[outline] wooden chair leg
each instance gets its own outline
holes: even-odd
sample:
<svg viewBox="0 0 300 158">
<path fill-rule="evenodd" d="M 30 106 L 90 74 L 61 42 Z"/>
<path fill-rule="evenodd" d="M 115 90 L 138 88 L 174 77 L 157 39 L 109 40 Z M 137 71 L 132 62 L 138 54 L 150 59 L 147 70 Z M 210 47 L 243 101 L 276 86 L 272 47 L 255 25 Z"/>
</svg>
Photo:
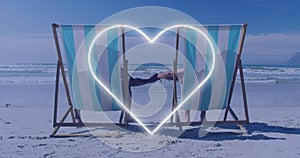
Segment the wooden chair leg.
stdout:
<svg viewBox="0 0 300 158">
<path fill-rule="evenodd" d="M 121 124 L 123 120 L 124 111 L 122 109 L 120 114 L 119 121 L 120 125 Z"/>
<path fill-rule="evenodd" d="M 128 113 L 125 112 L 125 115 L 124 122 L 126 126 L 127 127 L 128 127 L 129 121 L 129 117 L 130 117 Z"/>
<path fill-rule="evenodd" d="M 190 110 L 185 110 L 185 117 L 187 118 L 187 122 L 190 122 Z"/>
<path fill-rule="evenodd" d="M 180 117 L 178 111 L 175 112 L 175 117 L 176 123 L 179 128 L 179 130 L 182 130 L 182 125 L 180 125 Z"/>
<path fill-rule="evenodd" d="M 206 120 L 206 111 L 201 111 L 200 116 L 201 123 L 202 122 Z"/>
</svg>

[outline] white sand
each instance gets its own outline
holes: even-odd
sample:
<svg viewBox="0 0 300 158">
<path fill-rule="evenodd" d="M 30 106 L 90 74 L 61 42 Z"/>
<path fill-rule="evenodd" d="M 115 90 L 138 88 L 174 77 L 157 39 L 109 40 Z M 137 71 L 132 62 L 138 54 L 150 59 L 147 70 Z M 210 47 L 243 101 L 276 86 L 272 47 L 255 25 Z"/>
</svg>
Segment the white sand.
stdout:
<svg viewBox="0 0 300 158">
<path fill-rule="evenodd" d="M 20 107 L 12 106 L 6 107 L 1 104 L 0 111 L 0 157 L 154 157 L 235 157 L 292 157 L 290 158 L 300 157 L 300 114 L 299 116 L 300 107 L 278 107 L 274 108 L 260 107 L 250 108 L 250 117 L 252 123 L 246 127 L 248 134 L 239 134 L 228 131 L 215 131 L 219 133 L 213 133 L 209 134 L 204 137 L 197 137 L 197 133 L 190 133 L 190 136 L 177 139 L 174 137 L 166 135 L 157 135 L 151 138 L 144 133 L 127 133 L 115 138 L 106 138 L 101 141 L 93 137 L 85 138 L 50 138 L 49 135 L 52 129 L 52 117 L 53 109 L 48 107 L 43 108 L 31 107 Z M 127 143 L 127 148 L 134 148 L 138 151 L 141 149 L 150 149 L 159 145 L 166 147 L 147 152 L 128 152 L 124 151 L 122 143 Z M 106 145 L 102 142 L 114 143 L 116 149 Z M 71 131 L 85 130 L 85 128 L 70 128 Z"/>
</svg>

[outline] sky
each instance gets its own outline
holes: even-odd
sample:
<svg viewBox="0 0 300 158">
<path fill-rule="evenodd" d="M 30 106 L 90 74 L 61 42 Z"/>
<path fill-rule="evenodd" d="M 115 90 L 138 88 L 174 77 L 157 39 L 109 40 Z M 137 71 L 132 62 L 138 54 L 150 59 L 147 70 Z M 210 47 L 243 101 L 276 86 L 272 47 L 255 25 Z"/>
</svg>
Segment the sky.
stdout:
<svg viewBox="0 0 300 158">
<path fill-rule="evenodd" d="M 183 0 L 91 0 L 87 1 L 81 0 L 74 1 L 70 0 L 49 0 L 45 1 L 35 0 L 28 0 L 24 1 L 14 0 L 2 0 L 0 3 L 0 17 L 1 21 L 0 30 L 0 64 L 19 63 L 55 63 L 57 58 L 51 28 L 51 23 L 68 24 L 96 24 L 113 14 L 126 9 L 143 6 L 161 6 L 171 8 L 185 13 L 198 20 L 201 24 L 248 23 L 248 29 L 245 44 L 243 51 L 243 61 L 247 64 L 283 64 L 294 54 L 300 51 L 300 1 L 294 0 L 225 0 L 227 1 L 219 0 L 191 0 L 187 1 Z"/>
</svg>

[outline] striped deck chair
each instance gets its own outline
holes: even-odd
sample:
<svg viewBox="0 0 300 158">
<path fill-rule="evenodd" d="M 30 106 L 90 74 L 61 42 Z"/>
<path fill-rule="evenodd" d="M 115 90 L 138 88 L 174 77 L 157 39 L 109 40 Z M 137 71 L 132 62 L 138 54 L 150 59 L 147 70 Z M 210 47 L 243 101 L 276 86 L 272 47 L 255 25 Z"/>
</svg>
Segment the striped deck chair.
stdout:
<svg viewBox="0 0 300 158">
<path fill-rule="evenodd" d="M 90 45 L 96 34 L 106 28 L 106 27 L 92 25 L 61 25 L 53 24 L 52 26 L 58 57 L 55 94 L 53 124 L 54 130 L 51 136 L 54 137 L 58 137 L 62 135 L 56 134 L 59 128 L 63 126 L 89 126 L 110 125 L 108 124 L 84 123 L 75 121 L 75 114 L 79 110 L 104 111 L 119 111 L 121 109 L 114 99 L 97 83 L 89 71 L 88 56 L 88 50 Z M 118 61 L 124 52 L 125 46 L 121 47 L 125 42 L 122 28 L 114 28 L 103 33 L 101 41 L 102 43 L 98 43 L 93 47 L 91 55 L 91 64 L 96 75 L 107 87 L 112 92 L 120 98 L 128 98 L 128 88 L 122 88 L 124 87 L 128 87 L 128 80 L 123 81 L 121 76 L 127 77 L 127 61 L 124 53 L 123 58 L 123 64 Z M 60 71 L 61 72 L 69 108 L 63 116 L 61 121 L 57 122 L 58 98 Z M 72 119 L 71 123 L 64 122 L 66 118 L 70 114 Z M 98 52 L 94 52 L 98 49 L 104 53 L 100 56 Z M 64 71 L 65 63 L 67 67 L 67 72 Z M 64 59 L 62 53 L 66 54 Z M 124 70 L 121 71 L 122 64 Z M 118 51 L 122 49 L 123 47 L 123 52 Z M 115 78 L 111 76 L 116 75 Z M 59 30 L 59 36 L 57 30 Z"/>
<path fill-rule="evenodd" d="M 179 115 L 176 115 L 176 122 L 179 127 L 182 125 L 201 125 L 203 121 L 190 122 L 190 110 L 195 110 L 203 112 L 214 109 L 221 109 L 225 110 L 224 120 L 215 122 L 217 124 L 227 123 L 240 124 L 249 123 L 246 95 L 244 80 L 242 68 L 241 54 L 245 36 L 247 24 L 242 25 L 219 25 L 199 27 L 201 29 L 211 36 L 211 38 L 215 43 L 219 50 L 216 55 L 216 62 L 215 69 L 209 79 L 197 92 L 194 96 L 181 106 L 181 109 L 187 110 L 188 114 L 187 122 L 180 121 Z M 199 84 L 208 73 L 210 71 L 212 54 L 211 49 L 209 49 L 207 41 L 202 37 L 196 33 L 196 31 L 188 28 L 184 28 L 180 31 L 185 35 L 184 46 L 182 52 L 186 58 L 183 64 L 183 72 L 184 70 L 183 78 L 181 82 L 181 100 L 190 94 L 193 89 Z M 238 69 L 240 75 L 244 108 L 245 116 L 245 120 L 240 120 L 234 112 L 230 105 Z M 234 119 L 234 121 L 227 120 L 228 110 Z M 176 70 L 174 67 L 174 71 L 176 74 Z M 178 105 L 172 105 L 176 107 Z"/>
</svg>

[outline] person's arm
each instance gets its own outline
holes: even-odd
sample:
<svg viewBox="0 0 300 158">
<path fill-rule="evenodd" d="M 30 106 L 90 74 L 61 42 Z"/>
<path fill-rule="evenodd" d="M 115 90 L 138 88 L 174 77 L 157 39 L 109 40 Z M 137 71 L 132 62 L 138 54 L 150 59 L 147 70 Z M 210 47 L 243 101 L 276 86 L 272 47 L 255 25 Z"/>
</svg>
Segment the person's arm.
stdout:
<svg viewBox="0 0 300 158">
<path fill-rule="evenodd" d="M 160 79 L 173 80 L 173 72 L 171 71 L 166 71 L 168 72 L 164 72 L 158 75 L 158 76 Z M 183 75 L 184 73 L 183 68 L 179 69 L 177 71 L 177 80 L 181 80 L 180 81 L 183 79 Z"/>
<path fill-rule="evenodd" d="M 157 73 L 155 74 L 151 77 L 148 79 L 135 78 L 131 77 L 130 78 L 129 82 L 129 86 L 138 86 L 150 83 L 156 82 L 156 81 L 161 79 L 159 78 Z"/>
</svg>

